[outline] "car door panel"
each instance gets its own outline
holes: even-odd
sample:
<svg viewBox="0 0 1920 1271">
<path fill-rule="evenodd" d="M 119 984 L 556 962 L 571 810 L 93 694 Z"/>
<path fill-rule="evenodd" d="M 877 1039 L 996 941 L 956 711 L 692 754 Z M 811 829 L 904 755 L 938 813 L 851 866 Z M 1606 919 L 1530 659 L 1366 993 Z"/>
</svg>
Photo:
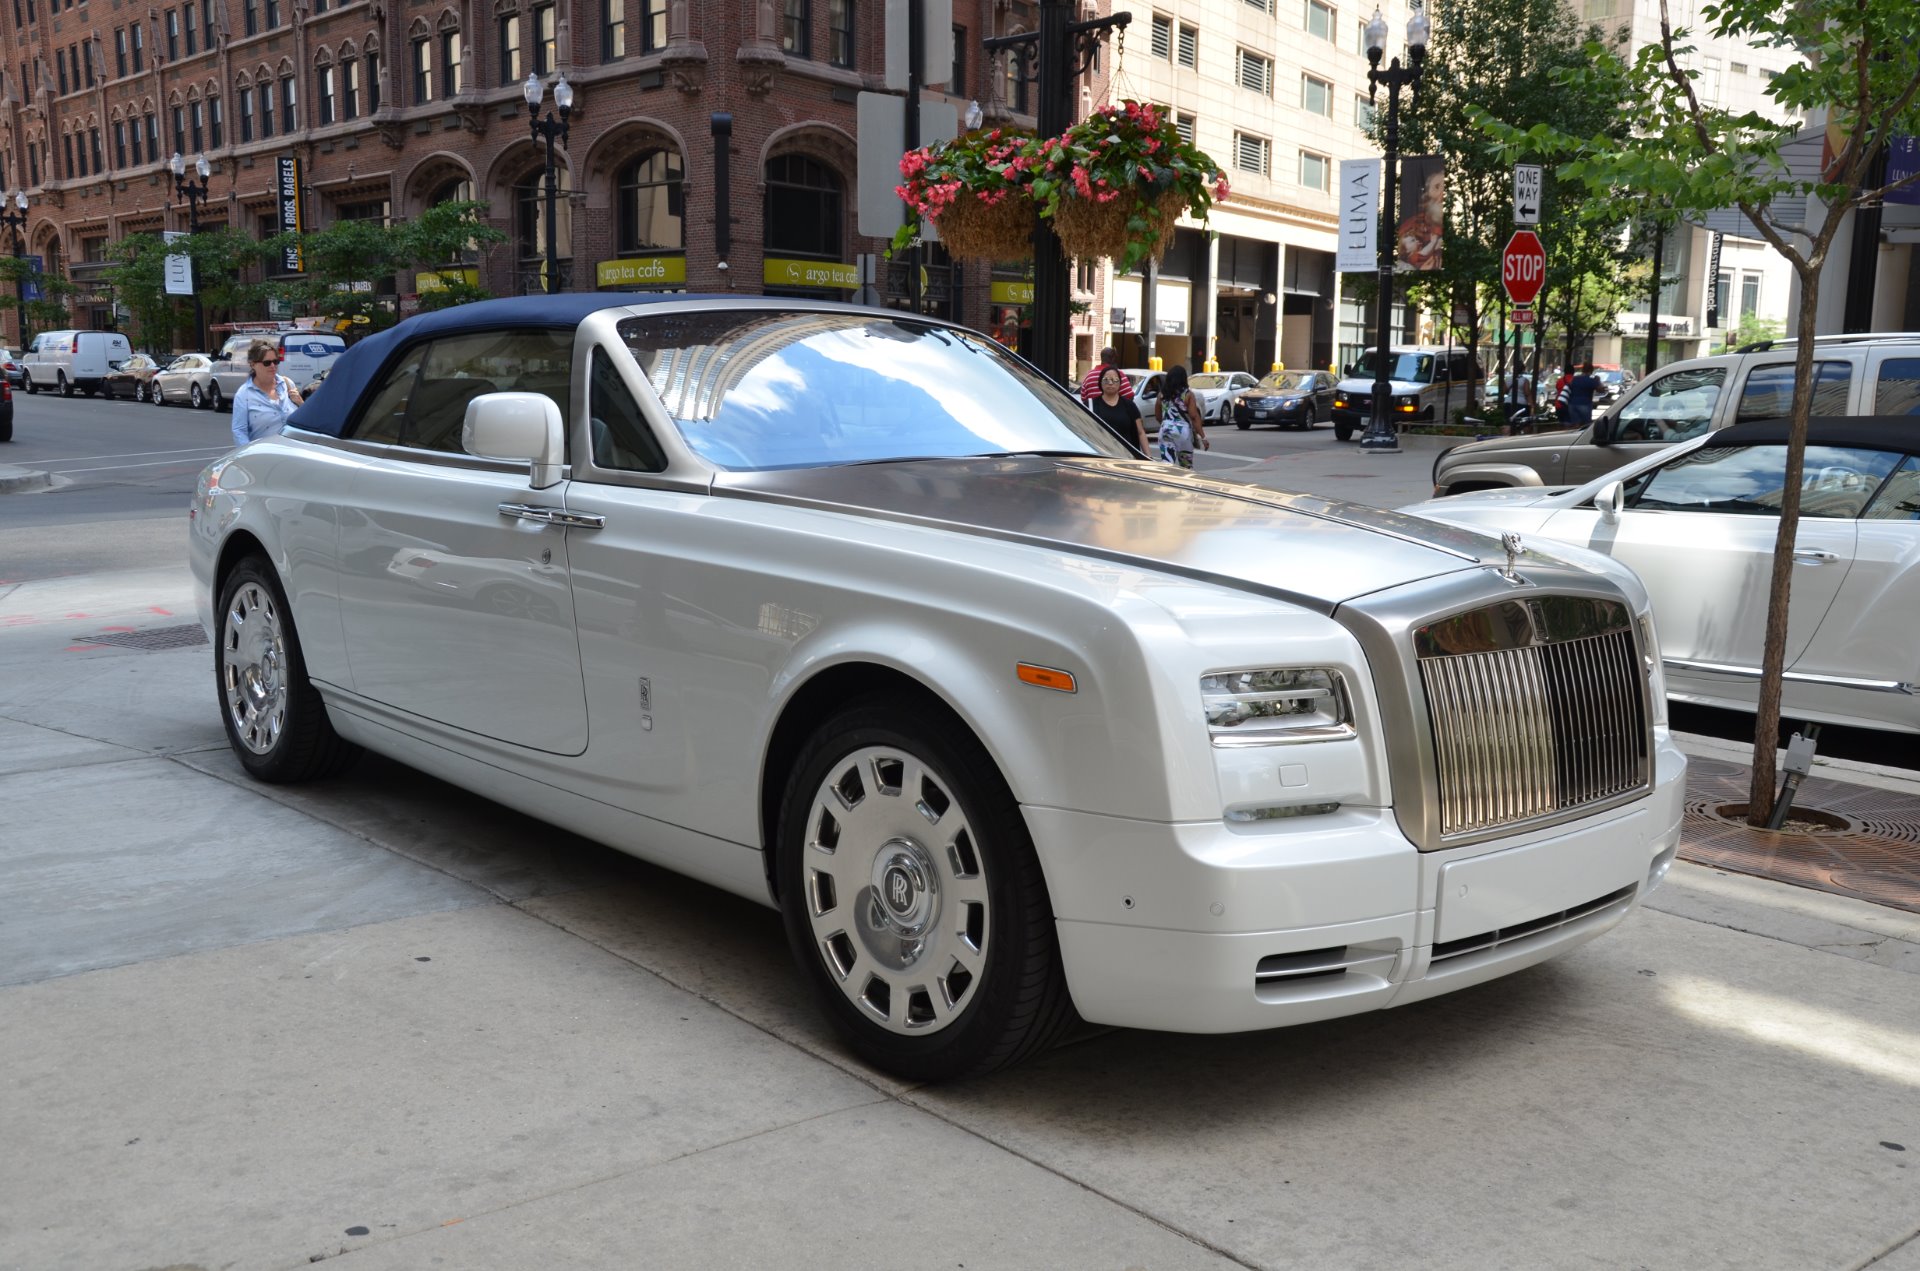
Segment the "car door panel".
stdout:
<svg viewBox="0 0 1920 1271">
<path fill-rule="evenodd" d="M 355 473 L 350 511 L 343 515 L 339 538 L 338 592 L 354 691 L 377 702 L 480 736 L 560 755 L 580 755 L 588 743 L 585 698 L 567 563 L 570 534 L 587 533 L 504 514 L 502 505 L 563 505 L 564 487 L 533 491 L 522 470 L 394 447 L 390 457 L 370 458 Z"/>
</svg>

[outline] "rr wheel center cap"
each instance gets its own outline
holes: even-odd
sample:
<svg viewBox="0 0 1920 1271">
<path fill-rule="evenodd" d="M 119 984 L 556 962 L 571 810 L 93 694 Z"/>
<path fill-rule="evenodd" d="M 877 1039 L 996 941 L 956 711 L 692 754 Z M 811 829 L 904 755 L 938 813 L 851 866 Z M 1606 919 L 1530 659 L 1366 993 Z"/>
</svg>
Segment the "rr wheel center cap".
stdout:
<svg viewBox="0 0 1920 1271">
<path fill-rule="evenodd" d="M 938 913 L 939 899 L 937 876 L 931 858 L 922 845 L 901 837 L 884 843 L 876 856 L 872 873 L 875 925 L 903 937 L 917 937 L 926 931 Z"/>
</svg>

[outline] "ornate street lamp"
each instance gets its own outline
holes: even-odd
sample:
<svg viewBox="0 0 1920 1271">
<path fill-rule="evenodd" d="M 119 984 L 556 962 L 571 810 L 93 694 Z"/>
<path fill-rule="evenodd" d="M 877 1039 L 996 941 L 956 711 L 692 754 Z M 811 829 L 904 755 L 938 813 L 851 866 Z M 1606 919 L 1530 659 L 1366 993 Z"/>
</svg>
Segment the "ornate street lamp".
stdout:
<svg viewBox="0 0 1920 1271">
<path fill-rule="evenodd" d="M 188 202 L 189 234 L 197 235 L 200 231 L 200 209 L 208 195 L 210 187 L 210 167 L 203 155 L 194 162 L 198 181 L 188 181 L 185 177 L 185 164 L 181 155 L 176 151 L 171 157 L 168 166 L 174 178 L 176 192 Z M 206 336 L 203 307 L 197 275 L 194 279 L 194 306 L 195 346 L 201 349 L 206 349 Z"/>
<path fill-rule="evenodd" d="M 1370 102 L 1376 99 L 1379 86 L 1387 86 L 1388 106 L 1385 140 L 1383 217 L 1378 254 L 1378 310 L 1371 418 L 1358 446 L 1366 453 L 1399 453 L 1396 431 L 1390 420 L 1391 309 L 1394 265 L 1397 242 L 1396 198 L 1399 163 L 1398 138 L 1400 90 L 1410 88 L 1415 101 L 1423 72 L 1431 26 L 1423 6 L 1416 2 L 1406 29 L 1409 65 L 1403 67 L 1397 56 L 1382 70 L 1381 65 L 1390 28 L 1378 6 L 1365 29 L 1369 67 Z"/>
<path fill-rule="evenodd" d="M 12 232 L 13 256 L 18 261 L 25 262 L 24 228 L 28 219 L 28 201 L 23 190 L 16 192 L 10 201 L 0 196 L 0 222 Z M 23 347 L 25 342 L 24 309 L 24 291 L 26 283 L 25 267 L 23 262 L 17 275 L 16 292 L 16 324 L 18 341 Z"/>
<path fill-rule="evenodd" d="M 574 90 L 562 74 L 553 89 L 557 115 L 550 112 L 544 119 L 539 115 L 544 91 L 536 73 L 530 73 L 522 91 L 529 107 L 532 135 L 536 141 L 545 140 L 544 192 L 545 196 L 545 256 L 546 290 L 550 295 L 560 290 L 557 242 L 556 206 L 558 189 L 555 153 L 556 142 L 564 142 L 568 136 L 568 122 L 574 100 Z"/>
</svg>

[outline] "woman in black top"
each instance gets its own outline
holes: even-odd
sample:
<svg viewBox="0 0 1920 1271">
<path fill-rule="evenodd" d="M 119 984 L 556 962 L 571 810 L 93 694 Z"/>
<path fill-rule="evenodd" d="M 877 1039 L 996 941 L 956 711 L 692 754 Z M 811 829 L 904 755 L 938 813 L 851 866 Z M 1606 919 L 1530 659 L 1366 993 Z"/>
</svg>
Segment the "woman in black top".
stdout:
<svg viewBox="0 0 1920 1271">
<path fill-rule="evenodd" d="M 1122 394 L 1123 375 L 1119 369 L 1109 366 L 1102 369 L 1099 381 L 1100 393 L 1088 401 L 1089 408 L 1115 436 L 1142 454 L 1146 455 L 1147 441 L 1139 407 L 1131 396 Z"/>
</svg>

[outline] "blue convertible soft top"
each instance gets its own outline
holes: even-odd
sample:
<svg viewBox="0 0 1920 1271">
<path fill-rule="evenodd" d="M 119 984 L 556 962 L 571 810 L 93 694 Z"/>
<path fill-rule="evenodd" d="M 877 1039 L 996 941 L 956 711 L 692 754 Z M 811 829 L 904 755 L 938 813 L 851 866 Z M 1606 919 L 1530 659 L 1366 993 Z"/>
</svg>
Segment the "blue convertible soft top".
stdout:
<svg viewBox="0 0 1920 1271">
<path fill-rule="evenodd" d="M 605 309 L 700 298 L 668 293 L 564 293 L 480 301 L 418 315 L 356 343 L 333 364 L 322 391 L 289 418 L 289 426 L 324 435 L 340 436 L 355 403 L 398 348 L 419 338 L 509 326 L 528 328 L 572 328 L 592 314 Z"/>
</svg>

